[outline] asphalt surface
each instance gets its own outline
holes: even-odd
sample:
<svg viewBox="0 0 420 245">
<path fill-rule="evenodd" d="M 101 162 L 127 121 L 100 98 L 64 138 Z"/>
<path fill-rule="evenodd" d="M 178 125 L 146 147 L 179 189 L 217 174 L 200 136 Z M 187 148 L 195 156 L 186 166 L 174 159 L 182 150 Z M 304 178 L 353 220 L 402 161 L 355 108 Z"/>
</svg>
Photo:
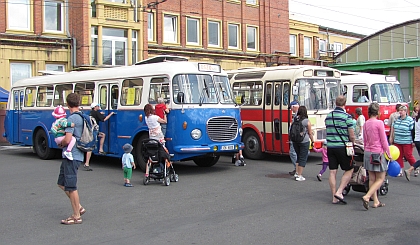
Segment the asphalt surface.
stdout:
<svg viewBox="0 0 420 245">
<path fill-rule="evenodd" d="M 379 198 L 387 206 L 365 211 L 361 199 L 364 193 L 352 191 L 345 197 L 347 205 L 333 205 L 328 183 L 328 171 L 324 174 L 322 183 L 315 178 L 321 167 L 321 156 L 312 152 L 304 172 L 307 181 L 297 182 L 286 173 L 293 168 L 287 156 L 270 156 L 261 161 L 246 160 L 247 167 L 234 167 L 229 157 L 222 157 L 217 165 L 209 168 L 201 168 L 190 162 L 176 164 L 175 169 L 179 175 L 179 182 L 166 186 L 152 181 L 147 187 L 142 184 L 143 174 L 138 170 L 133 170 L 132 188 L 123 187 L 123 175 L 119 159 L 103 157 L 93 157 L 91 164 L 93 171 L 80 171 L 78 184 L 81 203 L 87 211 L 83 218 L 83 224 L 66 226 L 60 224 L 60 220 L 68 217 L 71 213 L 70 201 L 56 185 L 60 159 L 42 161 L 28 148 L 9 146 L 0 146 L 0 218 L 0 245 L 17 244 L 85 244 L 246 244 L 342 244 L 346 245 L 373 244 L 389 245 L 400 244 L 419 244 L 420 215 L 418 211 L 420 178 L 411 177 L 411 183 L 404 178 L 389 178 L 389 193 Z"/>
</svg>

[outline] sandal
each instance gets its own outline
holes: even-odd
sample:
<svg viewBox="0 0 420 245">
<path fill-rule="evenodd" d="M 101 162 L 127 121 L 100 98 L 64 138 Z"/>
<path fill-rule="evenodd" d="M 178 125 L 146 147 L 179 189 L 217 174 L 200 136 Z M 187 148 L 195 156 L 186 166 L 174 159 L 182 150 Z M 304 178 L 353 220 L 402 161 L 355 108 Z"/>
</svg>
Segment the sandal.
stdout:
<svg viewBox="0 0 420 245">
<path fill-rule="evenodd" d="M 99 151 L 98 153 L 102 155 L 107 155 L 107 153 L 103 151 Z"/>
<path fill-rule="evenodd" d="M 84 165 L 84 170 L 87 171 L 92 171 L 94 170 L 89 167 L 91 166 L 85 165 Z"/>
<path fill-rule="evenodd" d="M 81 217 L 77 218 L 73 217 L 75 216 L 71 216 L 66 219 L 64 220 L 61 220 L 61 224 L 69 225 L 78 224 L 82 224 L 82 220 Z"/>
<path fill-rule="evenodd" d="M 86 213 L 86 208 L 85 210 L 82 206 L 79 210 L 80 215 L 82 215 Z"/>
<path fill-rule="evenodd" d="M 367 211 L 369 208 L 369 201 L 366 201 L 362 196 L 363 206 Z"/>
<path fill-rule="evenodd" d="M 379 204 L 375 206 L 372 206 L 372 208 L 386 207 L 385 206 L 385 204 L 380 202 L 379 203 Z"/>
</svg>

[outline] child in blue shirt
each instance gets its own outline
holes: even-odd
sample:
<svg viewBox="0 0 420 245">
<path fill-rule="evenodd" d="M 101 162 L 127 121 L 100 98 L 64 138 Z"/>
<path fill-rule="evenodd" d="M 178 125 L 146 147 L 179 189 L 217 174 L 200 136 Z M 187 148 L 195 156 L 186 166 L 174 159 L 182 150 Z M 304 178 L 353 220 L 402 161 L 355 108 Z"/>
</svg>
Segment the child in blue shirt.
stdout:
<svg viewBox="0 0 420 245">
<path fill-rule="evenodd" d="M 124 186 L 127 187 L 133 187 L 133 186 L 130 182 L 132 175 L 132 168 L 136 169 L 136 165 L 135 165 L 133 156 L 131 153 L 132 149 L 133 149 L 132 145 L 131 145 L 127 143 L 123 147 L 124 152 L 125 152 L 122 157 L 122 167 L 124 175 Z"/>
</svg>

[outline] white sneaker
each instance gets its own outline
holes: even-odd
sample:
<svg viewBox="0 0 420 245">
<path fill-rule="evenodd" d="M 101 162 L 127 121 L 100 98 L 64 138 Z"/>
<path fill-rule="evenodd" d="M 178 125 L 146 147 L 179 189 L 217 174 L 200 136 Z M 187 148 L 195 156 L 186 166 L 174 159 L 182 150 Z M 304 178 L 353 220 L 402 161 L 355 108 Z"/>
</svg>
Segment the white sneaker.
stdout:
<svg viewBox="0 0 420 245">
<path fill-rule="evenodd" d="M 66 158 L 72 161 L 73 159 L 72 153 L 67 151 L 66 151 L 63 153 Z"/>
<path fill-rule="evenodd" d="M 294 180 L 299 181 L 305 181 L 306 179 L 301 175 L 295 178 L 297 179 Z"/>
<path fill-rule="evenodd" d="M 294 176 L 294 178 L 297 178 L 299 176 L 295 171 Z"/>
<path fill-rule="evenodd" d="M 414 172 L 414 177 L 417 177 L 419 174 L 419 168 L 416 168 Z"/>
</svg>

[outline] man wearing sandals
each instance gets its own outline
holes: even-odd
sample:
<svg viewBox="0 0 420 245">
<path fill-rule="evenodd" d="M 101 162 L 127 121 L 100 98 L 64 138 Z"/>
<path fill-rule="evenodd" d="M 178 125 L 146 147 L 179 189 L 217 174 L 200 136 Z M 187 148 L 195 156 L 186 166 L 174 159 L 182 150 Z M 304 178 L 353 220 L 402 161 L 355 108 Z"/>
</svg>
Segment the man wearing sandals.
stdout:
<svg viewBox="0 0 420 245">
<path fill-rule="evenodd" d="M 83 160 L 83 153 L 77 147 L 73 147 L 71 152 L 73 156 L 73 160 L 70 160 L 63 156 L 63 160 L 60 167 L 60 171 L 57 183 L 58 185 L 65 193 L 69 197 L 73 211 L 72 215 L 66 219 L 60 221 L 61 223 L 66 225 L 77 224 L 82 224 L 81 214 L 82 216 L 86 211 L 80 204 L 78 191 L 77 188 L 77 177 L 78 169 Z M 63 152 L 66 151 L 67 146 L 73 135 L 77 138 L 80 138 L 83 128 L 83 120 L 81 116 L 74 113 L 79 111 L 80 97 L 78 94 L 72 93 L 67 96 L 66 101 L 71 115 L 68 118 L 68 122 L 74 123 L 75 126 L 66 128 L 64 138 L 59 146 L 63 148 Z"/>
</svg>

